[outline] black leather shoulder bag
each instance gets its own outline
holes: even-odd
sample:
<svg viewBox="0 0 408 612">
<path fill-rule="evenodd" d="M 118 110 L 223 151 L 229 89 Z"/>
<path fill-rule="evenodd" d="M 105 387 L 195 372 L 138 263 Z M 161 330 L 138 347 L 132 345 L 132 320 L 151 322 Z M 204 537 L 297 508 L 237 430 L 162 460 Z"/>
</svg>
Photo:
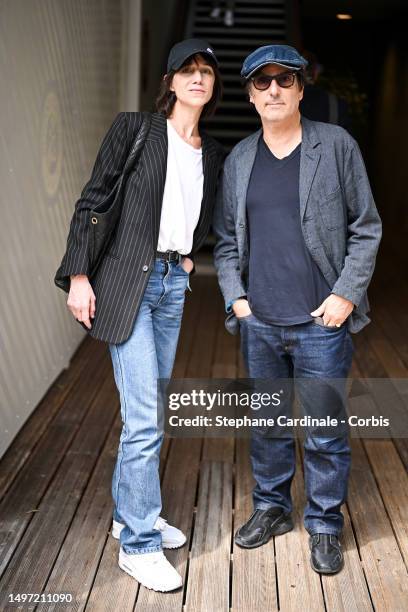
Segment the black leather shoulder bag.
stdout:
<svg viewBox="0 0 408 612">
<path fill-rule="evenodd" d="M 90 277 L 93 277 L 107 250 L 120 217 L 123 205 L 124 191 L 127 175 L 134 168 L 141 153 L 148 133 L 150 128 L 151 118 L 150 113 L 144 112 L 141 124 L 121 174 L 112 190 L 106 198 L 90 211 L 89 218 L 89 245 L 90 267 Z"/>
<path fill-rule="evenodd" d="M 87 209 L 89 229 L 88 254 L 89 258 L 89 277 L 93 278 L 109 246 L 122 212 L 125 186 L 127 175 L 135 166 L 141 154 L 151 123 L 151 114 L 147 112 L 141 112 L 142 120 L 122 171 L 114 186 L 108 195 L 92 209 Z M 55 285 L 68 293 L 70 289 L 70 279 L 60 274 L 62 263 L 54 279 Z"/>
</svg>

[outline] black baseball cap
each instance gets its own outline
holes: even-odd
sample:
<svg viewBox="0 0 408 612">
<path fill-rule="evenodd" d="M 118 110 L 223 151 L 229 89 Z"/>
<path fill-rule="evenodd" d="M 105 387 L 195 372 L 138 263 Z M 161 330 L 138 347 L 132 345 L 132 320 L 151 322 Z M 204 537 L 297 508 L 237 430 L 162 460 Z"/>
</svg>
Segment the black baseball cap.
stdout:
<svg viewBox="0 0 408 612">
<path fill-rule="evenodd" d="M 175 44 L 171 49 L 168 57 L 167 68 L 167 73 L 171 70 L 178 70 L 188 58 L 196 54 L 206 55 L 212 59 L 214 63 L 218 66 L 218 62 L 213 49 L 209 43 L 202 39 L 193 38 L 191 39 L 187 39 Z"/>
</svg>

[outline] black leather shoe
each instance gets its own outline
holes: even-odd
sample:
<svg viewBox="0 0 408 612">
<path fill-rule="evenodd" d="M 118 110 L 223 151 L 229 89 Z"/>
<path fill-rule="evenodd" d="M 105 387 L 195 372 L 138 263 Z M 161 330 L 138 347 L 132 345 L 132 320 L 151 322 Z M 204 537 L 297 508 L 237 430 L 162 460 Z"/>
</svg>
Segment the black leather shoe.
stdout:
<svg viewBox="0 0 408 612">
<path fill-rule="evenodd" d="M 281 508 L 275 507 L 264 510 L 255 510 L 246 523 L 239 528 L 235 535 L 235 543 L 239 546 L 245 548 L 253 548 L 261 546 L 265 544 L 270 540 L 272 536 L 283 534 L 293 529 L 293 522 L 290 514 L 286 514 Z"/>
<path fill-rule="evenodd" d="M 334 574 L 340 571 L 344 564 L 344 559 L 340 544 L 337 536 L 332 534 L 320 534 L 318 533 L 311 536 L 309 544 L 311 551 L 311 563 L 312 567 L 316 572 L 324 574 Z"/>
</svg>

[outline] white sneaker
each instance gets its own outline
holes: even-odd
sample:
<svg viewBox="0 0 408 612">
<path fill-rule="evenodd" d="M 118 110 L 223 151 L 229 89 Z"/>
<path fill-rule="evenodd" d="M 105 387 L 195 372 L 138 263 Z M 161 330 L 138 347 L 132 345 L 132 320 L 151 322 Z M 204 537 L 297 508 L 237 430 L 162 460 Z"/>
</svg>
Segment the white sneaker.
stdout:
<svg viewBox="0 0 408 612">
<path fill-rule="evenodd" d="M 210 17 L 214 19 L 216 19 L 220 17 L 221 13 L 221 9 L 219 7 L 215 7 L 211 10 L 210 15 Z"/>
<path fill-rule="evenodd" d="M 161 551 L 151 553 L 135 554 L 127 554 L 120 548 L 118 564 L 120 568 L 134 578 L 141 584 L 149 589 L 162 592 L 172 591 L 182 586 L 183 581 L 181 576 L 173 566 L 169 562 Z"/>
<path fill-rule="evenodd" d="M 182 532 L 182 531 L 168 524 L 166 520 L 159 516 L 153 528 L 162 532 L 162 544 L 163 548 L 170 549 L 178 548 L 184 545 L 186 541 L 186 536 Z M 111 531 L 112 536 L 116 539 L 120 539 L 120 534 L 124 526 L 122 523 L 113 520 Z"/>
</svg>

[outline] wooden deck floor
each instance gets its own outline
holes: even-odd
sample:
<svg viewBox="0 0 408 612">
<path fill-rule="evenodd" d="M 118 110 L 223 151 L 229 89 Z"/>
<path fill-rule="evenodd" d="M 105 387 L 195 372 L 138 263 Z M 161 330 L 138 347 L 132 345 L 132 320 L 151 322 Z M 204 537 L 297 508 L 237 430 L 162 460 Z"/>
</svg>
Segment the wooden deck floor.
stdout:
<svg viewBox="0 0 408 612">
<path fill-rule="evenodd" d="M 233 545 L 233 533 L 252 510 L 248 444 L 246 440 L 182 439 L 164 441 L 161 470 L 164 514 L 188 535 L 188 545 L 167 555 L 184 577 L 184 588 L 170 594 L 158 594 L 141 587 L 117 567 L 118 544 L 109 534 L 111 519 L 110 481 L 121 427 L 118 401 L 106 345 L 85 339 L 68 369 L 61 374 L 0 463 L 0 610 L 16 610 L 8 602 L 9 593 L 71 593 L 75 601 L 69 605 L 58 604 L 20 605 L 23 610 L 155 611 L 181 610 L 214 612 L 232 610 L 246 612 L 282 610 L 291 611 L 408 611 L 408 440 L 353 440 L 353 463 L 344 529 L 345 569 L 335 577 L 319 577 L 309 566 L 308 537 L 301 524 L 304 499 L 302 467 L 299 463 L 293 487 L 296 529 L 253 551 L 243 551 Z M 238 339 L 228 335 L 223 328 L 223 308 L 214 276 L 198 276 L 193 279 L 193 294 L 188 296 L 174 377 L 232 377 L 241 374 Z M 379 263 L 379 270 L 371 292 L 374 323 L 355 338 L 354 374 L 370 377 L 408 377 L 408 285 L 384 264 Z"/>
</svg>

